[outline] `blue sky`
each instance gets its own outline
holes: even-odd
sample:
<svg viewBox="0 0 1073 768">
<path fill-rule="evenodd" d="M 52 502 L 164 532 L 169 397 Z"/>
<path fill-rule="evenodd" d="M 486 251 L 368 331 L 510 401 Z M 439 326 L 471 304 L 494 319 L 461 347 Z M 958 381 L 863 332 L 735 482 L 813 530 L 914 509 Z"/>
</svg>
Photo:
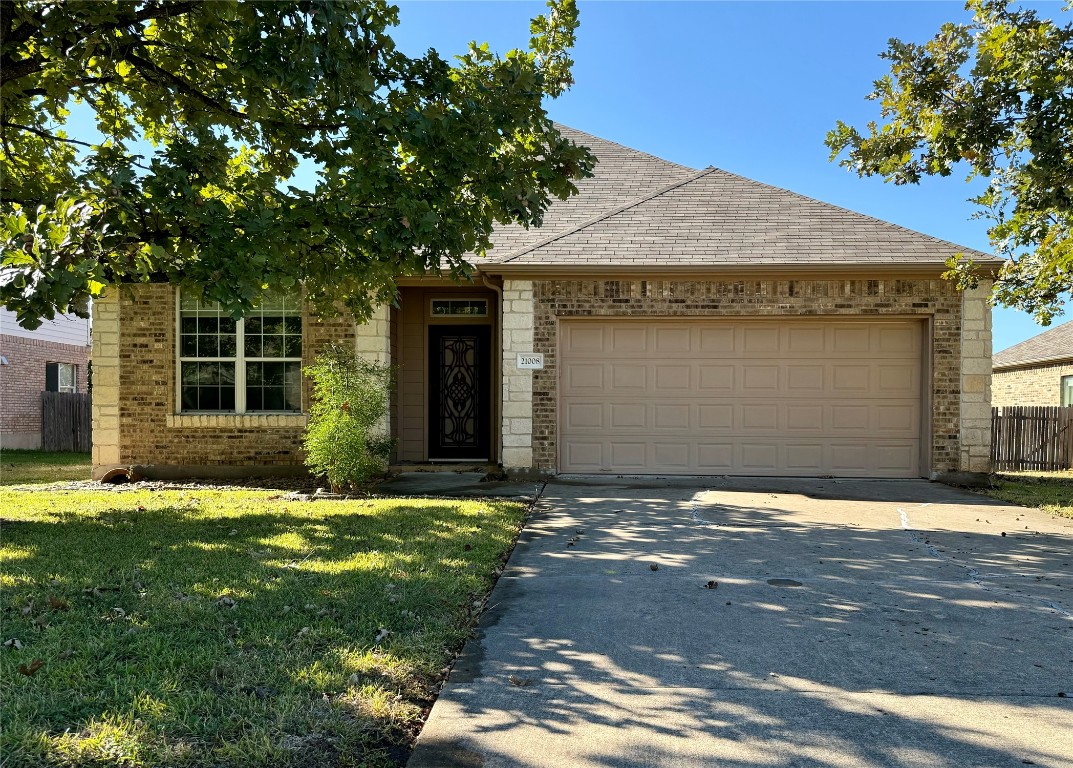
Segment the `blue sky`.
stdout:
<svg viewBox="0 0 1073 768">
<path fill-rule="evenodd" d="M 877 179 L 860 179 L 830 161 L 822 139 L 838 119 L 859 126 L 879 117 L 874 103 L 864 99 L 873 81 L 887 71 L 879 56 L 891 36 L 921 43 L 933 35 L 943 22 L 968 19 L 962 2 L 579 2 L 581 25 L 575 50 L 575 88 L 547 106 L 553 119 L 587 132 L 696 168 L 712 165 L 987 252 L 986 222 L 969 220 L 975 208 L 965 200 L 973 193 L 961 175 L 929 180 L 917 187 L 897 187 Z M 545 10 L 542 2 L 440 2 L 400 1 L 400 26 L 394 34 L 400 49 L 413 54 L 434 46 L 444 56 L 463 52 L 469 40 L 486 41 L 498 52 L 528 45 L 528 19 Z M 1000 350 L 1043 331 L 1028 315 L 996 307 L 994 314 L 994 349 Z M 1063 15 L 1061 2 L 1033 4 L 1045 18 Z M 1055 323 L 1073 319 L 1073 302 Z"/>
</svg>

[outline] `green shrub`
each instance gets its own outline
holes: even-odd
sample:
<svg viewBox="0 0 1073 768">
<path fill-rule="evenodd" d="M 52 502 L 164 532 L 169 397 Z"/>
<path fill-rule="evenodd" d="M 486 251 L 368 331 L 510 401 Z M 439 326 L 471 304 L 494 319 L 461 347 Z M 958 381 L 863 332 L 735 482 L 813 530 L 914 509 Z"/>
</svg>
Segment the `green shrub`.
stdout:
<svg viewBox="0 0 1073 768">
<path fill-rule="evenodd" d="M 305 372 L 313 381 L 313 401 L 304 439 L 307 466 L 317 475 L 326 475 L 333 491 L 338 492 L 347 486 L 358 488 L 385 472 L 393 442 L 384 432 L 389 403 L 392 374 L 390 367 L 370 362 L 357 357 L 352 350 L 342 345 L 334 344 L 325 347 Z"/>
</svg>

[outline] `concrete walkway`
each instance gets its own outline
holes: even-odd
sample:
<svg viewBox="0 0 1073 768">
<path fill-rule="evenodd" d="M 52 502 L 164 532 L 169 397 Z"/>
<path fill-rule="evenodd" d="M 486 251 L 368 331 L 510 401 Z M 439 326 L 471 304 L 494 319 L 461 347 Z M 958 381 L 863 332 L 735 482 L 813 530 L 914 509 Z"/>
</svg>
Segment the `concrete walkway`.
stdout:
<svg viewBox="0 0 1073 768">
<path fill-rule="evenodd" d="M 479 631 L 455 667 L 418 742 L 409 768 L 672 766 L 911 766 L 944 767 L 1037 765 L 1064 768 L 1073 765 L 1073 521 L 1001 504 L 944 486 L 912 481 L 761 480 L 706 478 L 658 480 L 576 478 L 551 482 L 493 594 Z"/>
</svg>

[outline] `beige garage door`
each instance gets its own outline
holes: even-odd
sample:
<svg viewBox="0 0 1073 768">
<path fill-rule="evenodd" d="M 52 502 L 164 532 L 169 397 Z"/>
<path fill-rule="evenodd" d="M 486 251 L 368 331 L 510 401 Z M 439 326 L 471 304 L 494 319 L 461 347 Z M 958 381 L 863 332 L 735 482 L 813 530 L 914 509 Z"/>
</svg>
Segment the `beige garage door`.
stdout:
<svg viewBox="0 0 1073 768">
<path fill-rule="evenodd" d="M 914 321 L 755 320 L 623 321 L 570 320 L 561 322 L 560 435 L 560 471 L 586 472 L 894 477 L 916 477 L 921 475 L 922 369 L 923 325 Z"/>
</svg>

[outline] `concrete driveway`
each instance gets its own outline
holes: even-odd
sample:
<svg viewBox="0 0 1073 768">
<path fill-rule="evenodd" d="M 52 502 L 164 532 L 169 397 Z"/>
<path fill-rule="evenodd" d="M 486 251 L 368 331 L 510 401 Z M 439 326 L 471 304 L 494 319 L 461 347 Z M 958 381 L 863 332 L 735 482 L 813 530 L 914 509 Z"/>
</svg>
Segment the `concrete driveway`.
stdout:
<svg viewBox="0 0 1073 768">
<path fill-rule="evenodd" d="M 551 482 L 491 598 L 479 631 L 455 667 L 418 742 L 409 768 L 671 766 L 1048 766 L 1073 767 L 1073 522 L 922 481 L 875 481 L 703 478 L 673 480 L 572 478 Z"/>
</svg>

